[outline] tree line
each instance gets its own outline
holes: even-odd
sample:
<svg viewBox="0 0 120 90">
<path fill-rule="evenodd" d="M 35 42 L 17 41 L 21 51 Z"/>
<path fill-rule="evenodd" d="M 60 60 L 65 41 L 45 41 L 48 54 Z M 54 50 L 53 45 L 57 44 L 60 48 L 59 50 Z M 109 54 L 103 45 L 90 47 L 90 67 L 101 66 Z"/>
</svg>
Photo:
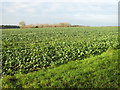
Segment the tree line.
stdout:
<svg viewBox="0 0 120 90">
<path fill-rule="evenodd" d="M 87 27 L 89 26 L 77 25 L 71 25 L 70 23 L 62 22 L 64 23 L 51 24 L 33 24 L 25 25 L 27 24 L 23 21 L 22 21 L 18 23 L 20 24 L 18 25 L 0 25 L 0 29 L 4 29 L 15 28 L 42 28 L 46 27 L 44 28 L 49 27 Z"/>
<path fill-rule="evenodd" d="M 0 29 L 4 29 L 15 28 L 20 28 L 20 26 L 12 25 L 0 25 Z"/>
<path fill-rule="evenodd" d="M 24 21 L 20 22 L 19 23 L 20 28 L 38 28 L 51 27 L 87 27 L 89 26 L 76 25 L 71 25 L 70 23 L 62 22 L 64 23 L 51 24 L 32 24 L 26 25 Z"/>
</svg>

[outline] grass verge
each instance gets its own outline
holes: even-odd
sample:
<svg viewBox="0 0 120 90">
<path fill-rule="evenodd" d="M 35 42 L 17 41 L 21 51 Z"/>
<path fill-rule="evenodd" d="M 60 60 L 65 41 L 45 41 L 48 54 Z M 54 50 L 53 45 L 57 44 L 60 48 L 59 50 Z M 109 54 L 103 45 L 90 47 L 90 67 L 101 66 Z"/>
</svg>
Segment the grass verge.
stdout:
<svg viewBox="0 0 120 90">
<path fill-rule="evenodd" d="M 58 67 L 56 67 L 45 70 L 36 71 L 31 73 L 25 74 L 16 74 L 13 76 L 3 76 L 2 80 L 2 84 L 3 88 L 119 88 L 118 83 L 118 82 L 120 79 L 119 75 L 118 62 L 118 51 L 120 52 L 120 50 L 116 50 L 109 49 L 104 53 L 100 55 L 93 57 L 92 56 L 89 58 L 82 60 L 80 60 L 72 61 L 66 64 L 62 65 L 61 65 Z"/>
</svg>

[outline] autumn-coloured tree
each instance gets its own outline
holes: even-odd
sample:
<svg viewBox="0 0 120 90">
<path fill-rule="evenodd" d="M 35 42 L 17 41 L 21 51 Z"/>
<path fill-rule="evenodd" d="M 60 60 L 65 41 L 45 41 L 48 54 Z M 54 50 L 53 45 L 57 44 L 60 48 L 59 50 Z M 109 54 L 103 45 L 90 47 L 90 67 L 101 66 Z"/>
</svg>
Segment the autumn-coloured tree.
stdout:
<svg viewBox="0 0 120 90">
<path fill-rule="evenodd" d="M 25 28 L 26 25 L 24 21 L 20 21 L 22 22 L 19 22 L 19 26 L 22 28 Z"/>
<path fill-rule="evenodd" d="M 69 27 L 71 25 L 68 23 L 59 23 L 59 26 L 62 27 Z"/>
</svg>

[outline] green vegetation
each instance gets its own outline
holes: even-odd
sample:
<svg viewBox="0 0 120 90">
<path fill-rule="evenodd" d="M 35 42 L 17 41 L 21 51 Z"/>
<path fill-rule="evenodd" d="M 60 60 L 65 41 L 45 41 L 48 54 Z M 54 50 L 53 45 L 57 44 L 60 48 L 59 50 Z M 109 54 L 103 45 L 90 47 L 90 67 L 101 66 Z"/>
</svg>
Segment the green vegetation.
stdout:
<svg viewBox="0 0 120 90">
<path fill-rule="evenodd" d="M 32 87 L 36 88 L 37 87 L 65 87 L 72 87 L 72 88 L 76 87 L 80 88 L 95 87 L 99 87 L 118 88 L 118 73 L 117 64 L 118 56 L 117 52 L 120 47 L 118 40 L 118 31 L 117 27 L 62 27 L 58 27 L 56 28 L 49 28 L 15 29 L 4 29 L 2 32 L 2 62 L 3 68 L 2 66 L 3 82 L 3 87 L 6 88 L 10 87 L 13 88 L 21 87 L 25 88 Z"/>
<path fill-rule="evenodd" d="M 109 50 L 101 55 L 95 56 L 96 57 L 91 57 L 87 59 L 81 60 L 71 61 L 68 63 L 55 68 L 44 70 L 36 71 L 32 73 L 24 74 L 17 74 L 13 76 L 4 76 L 2 84 L 3 84 L 3 88 L 118 88 L 118 82 L 120 79 L 119 75 L 118 77 L 119 70 L 117 66 L 118 66 L 118 53 L 117 49 L 116 51 L 109 49 Z"/>
</svg>

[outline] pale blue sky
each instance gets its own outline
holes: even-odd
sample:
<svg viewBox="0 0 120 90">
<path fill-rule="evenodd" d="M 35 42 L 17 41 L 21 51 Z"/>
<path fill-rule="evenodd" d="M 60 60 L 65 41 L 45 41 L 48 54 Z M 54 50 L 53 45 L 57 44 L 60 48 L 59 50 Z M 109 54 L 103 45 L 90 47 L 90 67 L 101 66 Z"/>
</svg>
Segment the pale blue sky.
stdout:
<svg viewBox="0 0 120 90">
<path fill-rule="evenodd" d="M 38 1 L 34 2 L 30 2 L 31 0 L 24 2 L 2 2 L 2 24 L 17 24 L 21 21 L 25 21 L 27 25 L 28 24 L 47 24 L 45 23 L 51 24 L 63 22 L 67 22 L 73 24 L 90 25 L 116 25 L 117 27 L 118 23 L 118 0 L 106 0 L 108 1 L 102 0 L 92 0 L 92 2 L 91 2 L 87 0 L 83 2 L 84 1 L 71 2 L 73 1 L 67 2 L 49 2 L 51 1 L 44 2 L 40 2 Z"/>
</svg>

